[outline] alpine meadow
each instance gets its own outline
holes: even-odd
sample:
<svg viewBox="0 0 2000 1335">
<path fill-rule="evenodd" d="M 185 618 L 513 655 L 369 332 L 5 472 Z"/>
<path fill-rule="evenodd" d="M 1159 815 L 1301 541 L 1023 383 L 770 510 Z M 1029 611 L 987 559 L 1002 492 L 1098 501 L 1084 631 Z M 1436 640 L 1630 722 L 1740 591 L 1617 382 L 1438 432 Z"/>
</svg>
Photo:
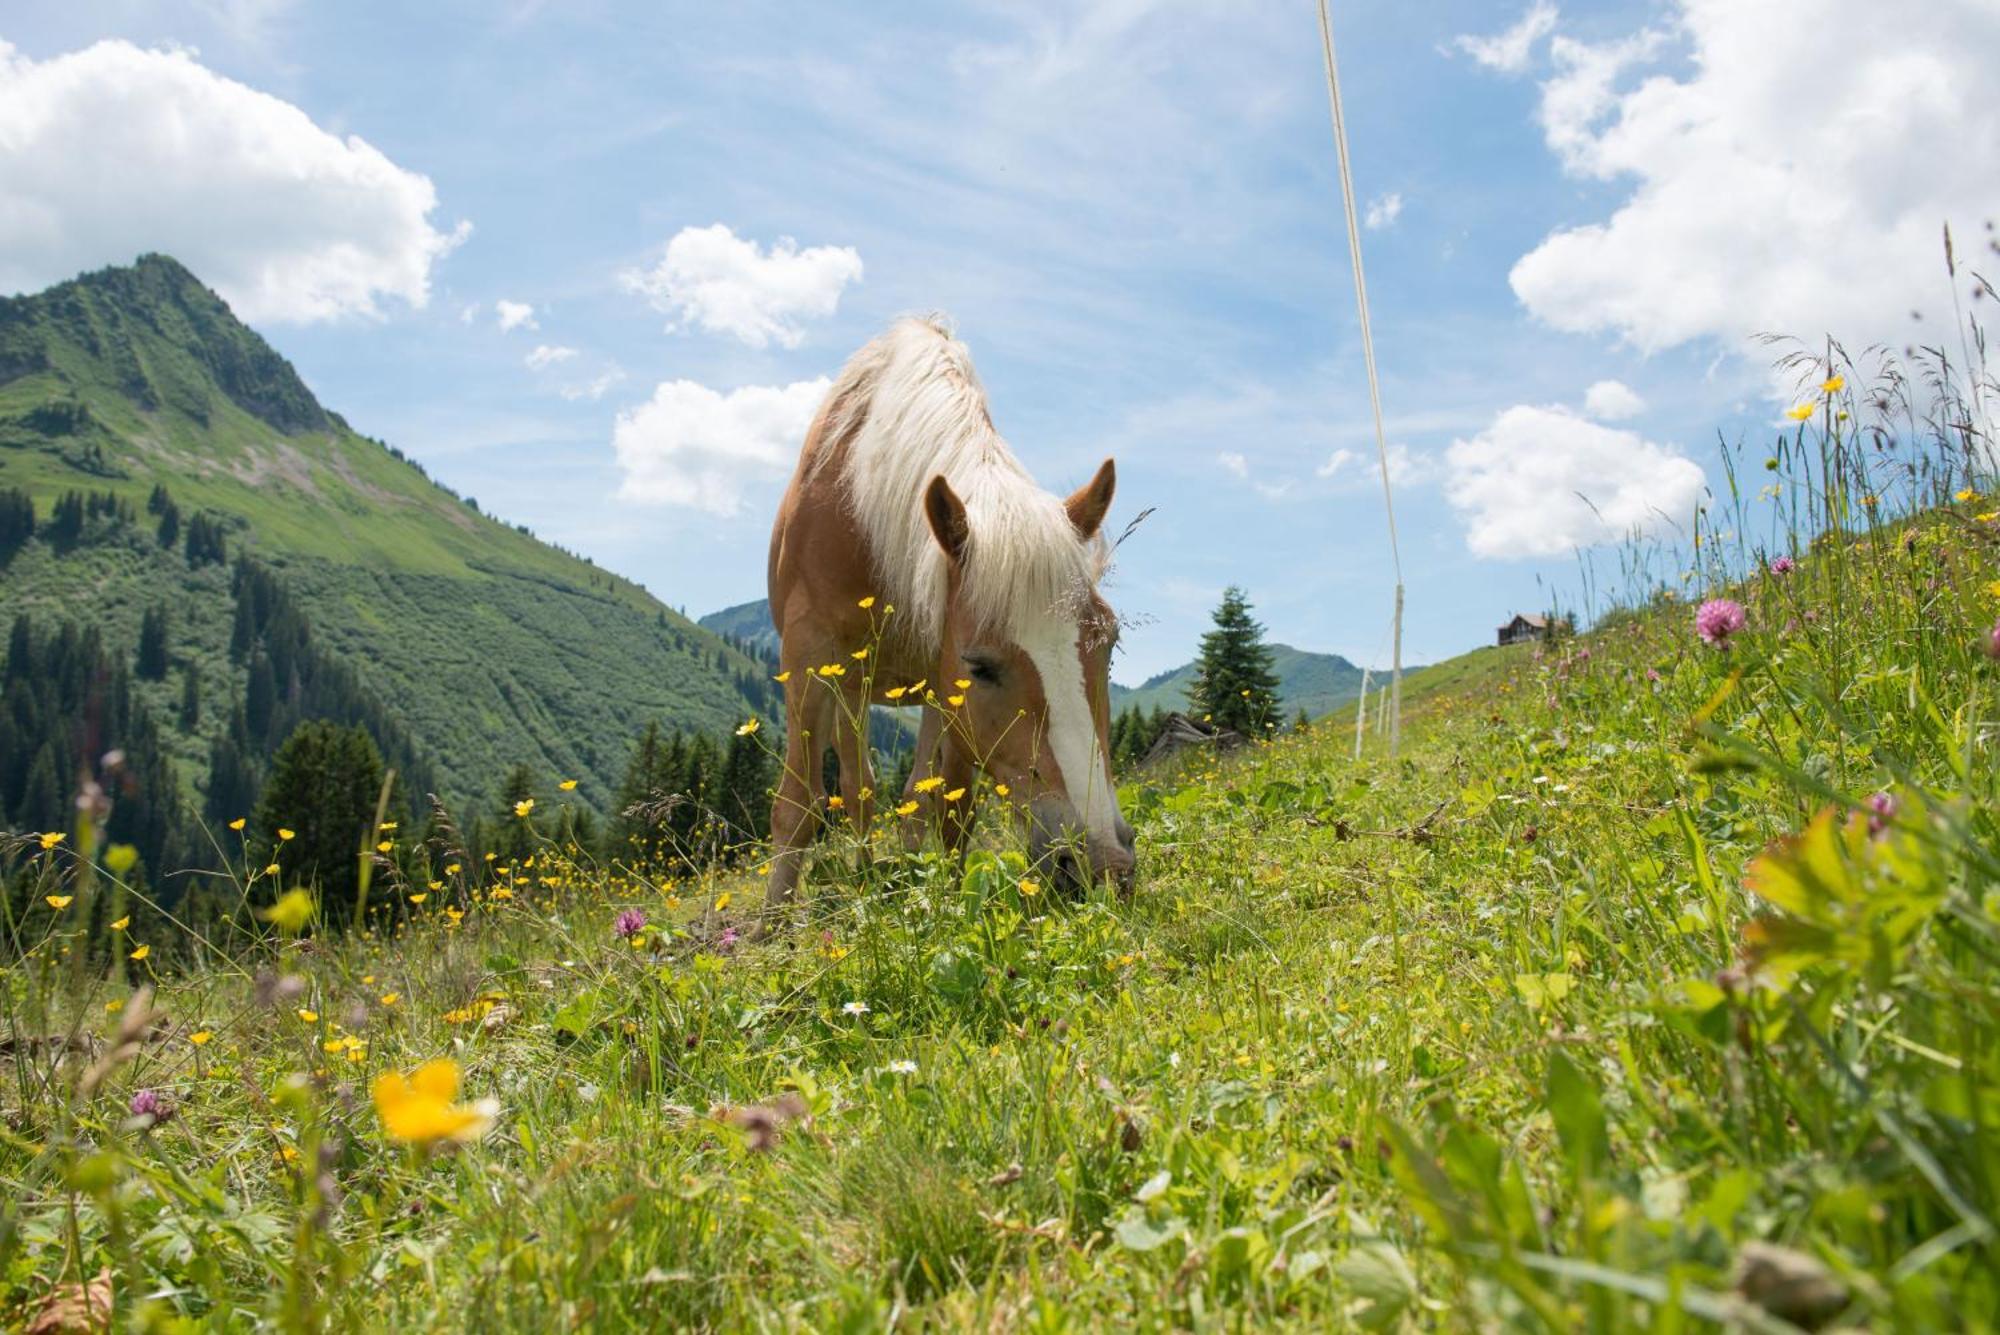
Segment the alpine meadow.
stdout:
<svg viewBox="0 0 2000 1335">
<path fill-rule="evenodd" d="M 1320 4 L 1276 20 L 1153 1 L 855 20 L 603 12 L 350 16 L 302 1 L 144 20 L 93 13 L 0 39 L 0 252 L 0 413 L 0 1325 L 28 1331 L 1994 1331 L 2000 1309 L 2000 388 L 1986 358 L 1999 241 L 1975 207 L 2000 151 L 1991 118 L 1965 122 L 1962 164 L 1884 106 L 1961 107 L 1956 19 L 1909 17 L 1908 69 L 1877 11 L 1841 0 L 1859 72 L 1807 111 L 1902 173 L 1836 207 L 1846 160 L 1797 145 L 1755 166 L 1825 182 L 1823 232 L 1767 245 L 1747 144 L 1791 76 L 1735 101 L 1749 48 L 1775 66 L 1835 19 L 1672 0 L 1625 40 L 1622 8 L 1431 16 Z M 1463 210 L 1538 200 L 1535 250 L 1488 218 L 1399 249 L 1448 188 Z M 608 214 L 672 236 L 576 258 Z M 1532 76 L 1511 119 L 1449 80 Z M 2000 56 L 2000 25 L 1944 0 L 1980 53 Z M 1882 249 L 1880 273 L 1826 260 L 1850 235 Z M 431 219 L 454 193 L 479 200 L 479 228 Z M 756 215 L 766 246 L 712 219 Z"/>
</svg>

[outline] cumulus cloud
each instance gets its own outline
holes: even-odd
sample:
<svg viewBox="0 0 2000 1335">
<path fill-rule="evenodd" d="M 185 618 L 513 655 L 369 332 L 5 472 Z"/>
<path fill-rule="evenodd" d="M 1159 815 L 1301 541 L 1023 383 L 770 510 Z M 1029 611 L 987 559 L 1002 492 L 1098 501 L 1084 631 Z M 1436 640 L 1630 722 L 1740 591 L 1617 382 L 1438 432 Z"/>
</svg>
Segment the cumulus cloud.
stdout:
<svg viewBox="0 0 2000 1335">
<path fill-rule="evenodd" d="M 1217 461 L 1225 470 L 1239 479 L 1247 479 L 1249 475 L 1247 459 L 1243 454 L 1236 452 L 1222 452 L 1217 455 Z"/>
<path fill-rule="evenodd" d="M 670 317 L 669 330 L 697 327 L 709 332 L 729 335 L 754 348 L 774 342 L 791 349 L 803 340 L 802 320 L 832 316 L 844 287 L 861 279 L 864 266 L 852 247 L 818 246 L 801 251 L 791 238 L 781 238 L 767 249 L 719 224 L 684 228 L 669 241 L 659 261 L 649 269 L 627 271 L 620 276 L 624 286 Z"/>
<path fill-rule="evenodd" d="M 1519 73 L 1527 68 L 1536 42 L 1553 30 L 1558 18 L 1558 8 L 1547 0 L 1536 0 L 1518 21 L 1500 33 L 1489 36 L 1463 35 L 1456 37 L 1454 44 L 1481 65 L 1507 73 Z"/>
<path fill-rule="evenodd" d="M 438 197 L 429 178 L 399 166 L 361 138 L 328 133 L 294 105 L 213 73 L 186 50 L 150 50 L 113 40 L 39 62 L 0 42 L 0 291 L 26 291 L 152 250 L 174 255 L 219 292 L 246 320 L 304 322 L 378 313 L 385 297 L 419 308 L 427 303 L 433 266 L 470 231 L 467 223 L 446 232 L 431 223 Z"/>
<path fill-rule="evenodd" d="M 1554 232 L 1514 265 L 1511 286 L 1530 311 L 1557 329 L 1613 333 L 1648 351 L 1705 339 L 1742 350 L 1753 333 L 1832 334 L 1853 345 L 1903 342 L 1911 308 L 1946 303 L 1940 224 L 1968 235 L 2000 211 L 2000 104 L 1991 96 L 1990 67 L 2000 44 L 2000 10 L 1985 0 L 1937 0 L 1920 6 L 1882 5 L 1875 0 L 1823 0 L 1807 17 L 1794 7 L 1719 0 L 1680 0 L 1675 35 L 1686 43 L 1685 75 L 1639 71 L 1678 45 L 1657 31 L 1592 45 L 1560 37 L 1550 45 L 1555 74 L 1543 85 L 1540 115 L 1545 138 L 1568 173 L 1631 187 L 1610 217 Z"/>
<path fill-rule="evenodd" d="M 539 327 L 532 304 L 502 299 L 495 302 L 496 320 L 501 332 L 510 332 L 518 328 L 536 331 Z"/>
<path fill-rule="evenodd" d="M 1560 407 L 1517 405 L 1502 412 L 1487 428 L 1469 440 L 1458 439 L 1447 449 L 1445 495 L 1465 522 L 1468 549 L 1484 558 L 1546 557 L 1674 525 L 1687 526 L 1706 482 L 1699 466 L 1670 448 L 1647 440 L 1633 432 L 1598 424 Z"/>
<path fill-rule="evenodd" d="M 781 477 L 793 466 L 806 430 L 831 384 L 825 376 L 782 386 L 747 386 L 724 393 L 683 379 L 659 384 L 649 401 L 618 413 L 612 440 L 623 478 L 620 495 L 631 500 L 688 506 L 726 517 L 741 510 L 747 488 Z"/>
<path fill-rule="evenodd" d="M 524 359 L 524 363 L 529 369 L 539 371 L 551 366 L 574 359 L 579 354 L 575 348 L 557 345 L 537 345 Z"/>
<path fill-rule="evenodd" d="M 1645 403 L 1642 397 L 1620 381 L 1609 379 L 1593 383 L 1585 392 L 1584 408 L 1587 415 L 1602 421 L 1622 420 L 1637 415 L 1645 410 Z"/>
<path fill-rule="evenodd" d="M 1399 192 L 1391 192 L 1371 200 L 1365 209 L 1364 226 L 1370 230 L 1380 230 L 1393 226 L 1400 216 L 1405 201 Z"/>
</svg>

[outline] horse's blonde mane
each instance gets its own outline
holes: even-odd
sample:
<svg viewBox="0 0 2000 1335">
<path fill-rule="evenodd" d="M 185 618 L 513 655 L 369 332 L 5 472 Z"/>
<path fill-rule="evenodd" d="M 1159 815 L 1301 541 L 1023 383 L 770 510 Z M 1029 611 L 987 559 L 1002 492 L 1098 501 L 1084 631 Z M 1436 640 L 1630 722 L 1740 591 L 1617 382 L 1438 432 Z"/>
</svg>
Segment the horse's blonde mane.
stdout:
<svg viewBox="0 0 2000 1335">
<path fill-rule="evenodd" d="M 969 353 L 940 316 L 900 320 L 852 356 L 829 393 L 822 442 L 846 442 L 842 482 L 850 511 L 870 542 L 883 595 L 897 606 L 902 629 L 934 648 L 941 635 L 947 600 L 947 563 L 924 514 L 923 495 L 932 478 L 942 473 L 965 505 L 971 535 L 960 591 L 965 607 L 983 628 L 1016 632 L 1067 610 L 1070 616 L 1104 571 L 1109 552 L 1100 534 L 1081 541 L 1060 499 L 1037 486 L 994 427 Z M 836 450 L 810 462 L 816 469 Z"/>
</svg>

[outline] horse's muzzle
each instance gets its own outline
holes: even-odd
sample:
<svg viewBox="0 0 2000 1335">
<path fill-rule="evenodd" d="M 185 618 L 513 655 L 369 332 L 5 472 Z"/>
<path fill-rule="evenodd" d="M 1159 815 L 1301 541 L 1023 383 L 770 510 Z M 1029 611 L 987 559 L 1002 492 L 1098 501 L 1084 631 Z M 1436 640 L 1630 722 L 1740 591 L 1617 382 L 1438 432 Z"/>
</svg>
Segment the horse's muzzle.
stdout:
<svg viewBox="0 0 2000 1335">
<path fill-rule="evenodd" d="M 1116 818 L 1113 831 L 1109 836 L 1091 833 L 1072 804 L 1058 797 L 1044 797 L 1029 804 L 1029 856 L 1038 870 L 1068 891 L 1079 894 L 1099 879 L 1110 879 L 1122 894 L 1131 892 L 1136 869 L 1136 833 L 1122 818 Z"/>
</svg>

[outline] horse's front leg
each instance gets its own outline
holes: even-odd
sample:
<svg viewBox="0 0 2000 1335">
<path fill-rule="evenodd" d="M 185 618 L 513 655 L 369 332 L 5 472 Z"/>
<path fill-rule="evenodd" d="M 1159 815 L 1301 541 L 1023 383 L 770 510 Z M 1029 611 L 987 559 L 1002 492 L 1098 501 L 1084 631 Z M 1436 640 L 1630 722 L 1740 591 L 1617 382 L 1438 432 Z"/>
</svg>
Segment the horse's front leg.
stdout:
<svg viewBox="0 0 2000 1335">
<path fill-rule="evenodd" d="M 822 786 L 820 759 L 827 743 L 827 729 L 834 713 L 831 696 L 811 678 L 795 671 L 786 685 L 787 747 L 784 769 L 773 803 L 771 869 L 766 898 L 766 908 L 780 908 L 792 899 L 801 875 L 805 849 L 811 844 L 819 814 L 817 798 Z"/>
</svg>

